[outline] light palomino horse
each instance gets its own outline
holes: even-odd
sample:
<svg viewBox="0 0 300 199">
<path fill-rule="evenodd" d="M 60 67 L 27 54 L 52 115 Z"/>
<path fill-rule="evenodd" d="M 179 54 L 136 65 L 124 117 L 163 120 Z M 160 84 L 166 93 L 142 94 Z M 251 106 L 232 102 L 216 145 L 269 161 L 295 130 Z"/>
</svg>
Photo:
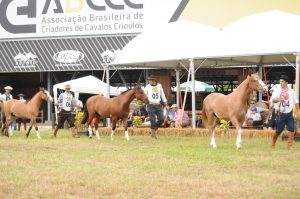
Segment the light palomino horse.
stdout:
<svg viewBox="0 0 300 199">
<path fill-rule="evenodd" d="M 125 136 L 126 140 L 129 140 L 129 137 L 127 129 L 127 124 L 129 112 L 129 106 L 132 100 L 136 98 L 138 100 L 144 101 L 147 97 L 140 86 L 133 89 L 130 89 L 118 96 L 110 99 L 103 96 L 97 95 L 98 96 L 93 96 L 88 99 L 84 108 L 84 117 L 81 123 L 84 124 L 88 122 L 89 137 L 92 138 L 92 130 L 91 123 L 94 117 L 96 118 L 95 125 L 96 135 L 97 139 L 100 139 L 100 135 L 98 129 L 98 123 L 101 118 L 112 118 L 112 127 L 111 138 L 113 141 L 114 133 L 118 119 L 122 119 L 125 130 Z"/>
<path fill-rule="evenodd" d="M 12 122 L 13 122 L 15 118 L 25 118 L 30 119 L 30 126 L 26 134 L 26 137 L 28 137 L 30 132 L 32 128 L 32 126 L 35 126 L 36 134 L 39 139 L 41 138 L 38 129 L 36 122 L 36 119 L 38 116 L 42 101 L 49 101 L 53 102 L 53 98 L 50 95 L 48 91 L 43 88 L 40 88 L 40 91 L 35 94 L 31 100 L 26 103 L 22 102 L 19 100 L 13 99 L 6 102 L 4 102 L 4 111 L 6 116 L 6 120 L 5 124 L 2 128 L 2 132 L 9 130 L 8 131 L 8 136 L 12 136 L 12 130 L 10 126 Z"/>
<path fill-rule="evenodd" d="M 245 117 L 248 107 L 248 101 L 250 94 L 253 90 L 260 91 L 267 91 L 268 89 L 261 79 L 256 72 L 256 74 L 249 74 L 247 78 L 238 86 L 236 90 L 226 96 L 220 93 L 213 93 L 209 95 L 205 98 L 203 102 L 202 117 L 203 122 L 205 126 L 211 133 L 211 140 L 210 144 L 213 148 L 217 147 L 215 140 L 215 128 L 219 123 L 221 119 L 230 120 L 237 130 L 236 146 L 238 150 L 241 148 L 242 138 L 241 139 L 242 131 L 242 125 L 245 121 Z"/>
</svg>

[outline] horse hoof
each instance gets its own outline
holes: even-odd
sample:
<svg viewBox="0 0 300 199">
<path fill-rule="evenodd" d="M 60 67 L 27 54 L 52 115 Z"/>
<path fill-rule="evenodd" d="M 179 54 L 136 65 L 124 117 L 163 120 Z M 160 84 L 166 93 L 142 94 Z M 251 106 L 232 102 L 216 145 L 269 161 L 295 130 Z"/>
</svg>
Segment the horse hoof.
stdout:
<svg viewBox="0 0 300 199">
<path fill-rule="evenodd" d="M 92 139 L 92 136 L 89 136 L 89 139 Z"/>
</svg>

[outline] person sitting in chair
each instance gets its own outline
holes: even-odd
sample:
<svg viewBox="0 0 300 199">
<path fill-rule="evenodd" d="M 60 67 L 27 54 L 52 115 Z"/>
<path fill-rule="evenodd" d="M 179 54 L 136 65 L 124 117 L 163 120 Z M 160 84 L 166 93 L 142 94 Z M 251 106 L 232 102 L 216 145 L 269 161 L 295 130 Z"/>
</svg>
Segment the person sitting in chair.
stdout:
<svg viewBox="0 0 300 199">
<path fill-rule="evenodd" d="M 178 108 L 178 105 L 177 104 L 173 104 L 171 107 L 172 111 L 175 113 L 173 119 L 171 121 L 171 127 L 188 127 L 186 126 L 190 125 L 190 119 L 187 113 Z"/>
<path fill-rule="evenodd" d="M 249 121 L 249 119 L 252 120 L 252 126 L 257 127 L 257 126 L 261 126 L 263 123 L 261 115 L 258 111 L 257 113 L 257 109 L 255 106 L 251 108 L 251 112 L 250 115 L 248 119 Z"/>
</svg>

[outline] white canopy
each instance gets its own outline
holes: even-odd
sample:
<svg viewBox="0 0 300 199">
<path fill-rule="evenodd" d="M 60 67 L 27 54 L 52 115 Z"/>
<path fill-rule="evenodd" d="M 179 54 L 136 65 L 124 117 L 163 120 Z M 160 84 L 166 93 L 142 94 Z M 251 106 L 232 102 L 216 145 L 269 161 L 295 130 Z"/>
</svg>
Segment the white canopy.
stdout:
<svg viewBox="0 0 300 199">
<path fill-rule="evenodd" d="M 58 95 L 58 89 L 66 90 L 65 89 L 65 85 L 69 84 L 70 86 L 71 84 L 71 91 L 73 91 L 75 95 L 75 99 L 79 99 L 79 95 L 80 93 L 93 94 L 97 95 L 98 94 L 105 95 L 106 93 L 106 83 L 100 80 L 93 76 L 89 75 L 89 76 L 84 77 L 56 84 L 53 86 L 54 100 L 56 103 Z M 120 94 L 120 92 L 114 87 L 110 86 L 110 95 L 111 95 L 115 96 Z M 57 108 L 55 105 L 55 110 L 56 120 L 57 122 Z"/>
<path fill-rule="evenodd" d="M 189 65 L 188 59 L 193 58 L 193 54 L 196 52 L 200 54 L 208 54 L 219 42 L 212 43 L 211 38 L 219 39 L 220 30 L 214 27 L 188 21 L 177 21 L 160 26 L 155 29 L 147 30 L 140 34 L 126 45 L 117 56 L 111 65 L 123 65 L 132 66 L 137 65 L 145 67 L 171 68 L 175 68 L 179 66 L 179 59 L 185 65 Z M 198 48 L 195 44 L 197 41 L 203 48 Z"/>
<path fill-rule="evenodd" d="M 105 95 L 106 91 L 106 83 L 93 76 L 89 75 L 89 76 L 84 77 L 56 84 L 53 87 L 54 98 L 57 99 L 57 89 L 60 89 L 65 90 L 65 85 L 67 84 L 71 85 L 71 91 L 73 91 L 75 95 L 75 98 L 78 99 L 80 93 L 93 94 L 100 94 Z M 111 86 L 110 87 L 110 95 L 115 96 L 120 94 L 120 92 L 115 88 Z"/>
<path fill-rule="evenodd" d="M 295 15 L 276 10 L 274 11 L 258 14 L 242 18 L 233 23 L 221 31 L 212 27 L 190 22 L 184 22 L 180 21 L 167 24 L 152 31 L 142 33 L 127 44 L 119 54 L 111 65 L 128 66 L 154 67 L 161 68 L 177 68 L 183 65 L 190 68 L 192 82 L 194 83 L 194 66 L 215 66 L 277 64 L 285 63 L 287 61 L 295 63 L 296 59 L 295 52 L 299 58 L 300 46 L 300 16 Z M 193 123 L 195 116 L 195 96 L 193 91 L 192 98 Z"/>
<path fill-rule="evenodd" d="M 195 79 L 195 86 L 194 91 L 197 92 L 214 92 L 215 90 L 213 86 L 201 81 L 196 81 Z M 188 87 L 187 93 L 188 92 L 192 92 L 192 85 L 193 87 L 192 81 L 187 82 L 189 83 L 185 82 L 180 84 L 180 90 L 184 92 L 187 88 Z M 177 90 L 177 86 L 171 89 L 173 90 L 171 91 L 176 92 Z"/>
<path fill-rule="evenodd" d="M 295 58 L 294 53 L 300 52 L 300 16 L 276 10 L 273 11 L 256 14 L 242 18 L 234 22 L 223 29 L 222 32 L 224 43 L 221 45 L 227 46 L 229 55 L 235 60 L 254 64 L 268 64 L 285 63 L 287 59 L 288 61 L 295 62 Z"/>
<path fill-rule="evenodd" d="M 204 60 L 203 66 L 211 66 L 271 64 L 276 64 L 285 63 L 286 60 L 294 62 L 295 60 L 294 52 L 300 52 L 300 16 L 291 14 L 276 10 L 273 11 L 256 14 L 239 19 L 226 27 L 221 31 L 213 27 L 197 23 L 185 21 L 179 21 L 166 24 L 154 30 L 143 32 L 126 45 L 111 65 L 141 66 L 146 67 L 171 68 L 178 68 L 180 62 L 187 66 L 189 64 L 188 59 L 193 58 L 196 66 Z"/>
</svg>

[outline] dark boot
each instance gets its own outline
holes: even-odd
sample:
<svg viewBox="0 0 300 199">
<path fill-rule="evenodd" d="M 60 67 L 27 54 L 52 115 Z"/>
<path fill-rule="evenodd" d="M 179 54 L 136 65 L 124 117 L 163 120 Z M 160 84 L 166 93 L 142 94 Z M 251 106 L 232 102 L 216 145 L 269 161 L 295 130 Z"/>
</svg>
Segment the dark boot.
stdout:
<svg viewBox="0 0 300 199">
<path fill-rule="evenodd" d="M 79 136 L 76 128 L 74 127 L 71 128 L 72 136 L 75 138 L 80 138 L 80 136 Z"/>
<path fill-rule="evenodd" d="M 293 146 L 294 136 L 294 132 L 289 132 L 288 135 L 288 150 L 291 150 Z"/>
<path fill-rule="evenodd" d="M 151 136 L 153 139 L 157 139 L 156 133 L 156 129 L 151 129 Z"/>
<path fill-rule="evenodd" d="M 277 139 L 279 136 L 277 133 L 274 133 L 272 140 L 272 148 L 275 148 L 275 146 Z"/>
</svg>

